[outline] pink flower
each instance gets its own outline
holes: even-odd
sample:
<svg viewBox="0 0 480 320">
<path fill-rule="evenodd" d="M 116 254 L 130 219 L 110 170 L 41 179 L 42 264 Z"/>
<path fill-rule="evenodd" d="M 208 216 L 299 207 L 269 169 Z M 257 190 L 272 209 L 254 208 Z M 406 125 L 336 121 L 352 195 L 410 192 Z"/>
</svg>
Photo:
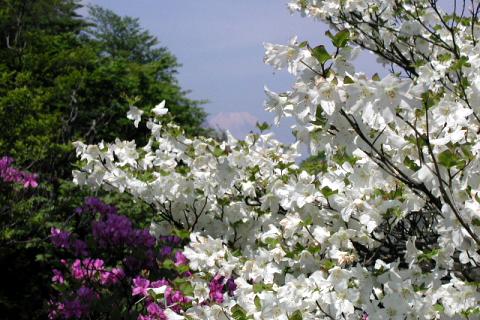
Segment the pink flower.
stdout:
<svg viewBox="0 0 480 320">
<path fill-rule="evenodd" d="M 28 187 L 35 188 L 38 186 L 38 182 L 36 180 L 36 175 L 26 175 L 24 178 L 24 188 L 30 188 Z"/>
<path fill-rule="evenodd" d="M 104 271 L 104 261 L 100 259 L 95 259 L 87 258 L 82 260 L 76 259 L 72 265 L 71 270 L 72 274 L 75 279 L 84 279 L 82 278 L 92 279 L 99 274 Z"/>
<path fill-rule="evenodd" d="M 148 288 L 150 288 L 150 281 L 146 279 L 139 276 L 133 280 L 133 282 L 134 284 L 132 288 L 132 294 L 133 296 L 137 295 L 141 295 L 145 296 L 149 293 L 147 293 Z"/>
<path fill-rule="evenodd" d="M 125 274 L 122 268 L 114 268 L 110 271 L 105 271 L 101 273 L 100 283 L 103 285 L 112 285 L 116 283 L 125 277 Z"/>
<path fill-rule="evenodd" d="M 64 277 L 61 271 L 56 269 L 51 270 L 53 271 L 54 276 L 52 278 L 52 282 L 54 282 L 62 284 L 65 282 Z"/>
<path fill-rule="evenodd" d="M 162 279 L 160 280 L 158 280 L 151 283 L 151 287 L 154 288 L 159 288 L 163 286 L 169 286 L 170 284 L 168 280 Z"/>
<path fill-rule="evenodd" d="M 147 307 L 147 310 L 150 316 L 155 317 L 154 319 L 163 319 L 167 320 L 167 318 L 165 315 L 163 310 L 158 304 L 154 303 L 150 303 Z"/>
<path fill-rule="evenodd" d="M 184 265 L 188 263 L 188 261 L 186 257 L 181 251 L 177 251 L 175 255 L 175 265 L 177 266 Z"/>
<path fill-rule="evenodd" d="M 38 182 L 36 181 L 37 175 L 32 174 L 16 169 L 10 165 L 14 162 L 13 158 L 8 157 L 4 157 L 0 158 L 0 179 L 6 182 L 22 183 L 25 189 L 30 187 L 34 188 L 38 186 Z"/>
<path fill-rule="evenodd" d="M 210 293 L 209 292 L 210 299 L 214 302 L 219 303 L 223 303 L 224 299 L 223 295 L 224 291 L 223 292 L 224 286 L 223 282 L 225 278 L 225 277 L 220 275 L 216 275 L 212 280 L 209 285 Z"/>
</svg>

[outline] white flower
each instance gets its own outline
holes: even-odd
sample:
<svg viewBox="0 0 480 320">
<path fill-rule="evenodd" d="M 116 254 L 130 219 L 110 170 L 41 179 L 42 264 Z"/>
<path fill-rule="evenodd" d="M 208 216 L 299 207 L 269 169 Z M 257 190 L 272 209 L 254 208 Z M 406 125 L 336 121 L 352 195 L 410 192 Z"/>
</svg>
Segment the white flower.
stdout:
<svg viewBox="0 0 480 320">
<path fill-rule="evenodd" d="M 164 115 L 168 113 L 168 109 L 166 108 L 165 107 L 165 100 L 164 100 L 161 102 L 152 109 L 155 115 L 160 116 Z"/>
<path fill-rule="evenodd" d="M 276 113 L 274 121 L 275 125 L 279 124 L 281 118 L 291 116 L 291 112 L 293 111 L 293 105 L 289 102 L 287 97 L 283 95 L 279 95 L 265 87 L 264 89 L 267 96 L 268 100 L 266 100 L 264 104 L 267 111 L 274 112 Z"/>
<path fill-rule="evenodd" d="M 137 127 L 138 127 L 139 122 L 141 121 L 141 117 L 144 112 L 145 111 L 141 110 L 134 106 L 130 106 L 130 108 L 128 112 L 127 113 L 127 118 L 134 121 L 134 126 Z"/>
<path fill-rule="evenodd" d="M 192 233 L 190 236 L 191 242 L 184 250 L 184 254 L 190 262 L 191 268 L 195 270 L 206 271 L 210 272 L 214 274 L 216 273 L 214 266 L 221 264 L 224 259 L 226 252 L 221 240 L 208 237 L 203 237 L 196 233 Z"/>
<path fill-rule="evenodd" d="M 164 313 L 167 318 L 167 319 L 172 320 L 181 320 L 185 319 L 185 317 L 178 314 L 169 308 L 168 308 L 164 310 Z"/>
</svg>

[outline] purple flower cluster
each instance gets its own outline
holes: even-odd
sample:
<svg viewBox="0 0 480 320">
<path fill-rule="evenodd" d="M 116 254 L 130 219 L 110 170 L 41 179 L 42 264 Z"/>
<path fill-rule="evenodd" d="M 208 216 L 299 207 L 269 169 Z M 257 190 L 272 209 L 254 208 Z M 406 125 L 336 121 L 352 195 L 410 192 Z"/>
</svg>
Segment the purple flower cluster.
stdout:
<svg viewBox="0 0 480 320">
<path fill-rule="evenodd" d="M 185 242 L 177 236 L 162 236 L 157 240 L 145 229 L 136 229 L 130 219 L 119 214 L 116 208 L 106 204 L 96 198 L 87 198 L 84 205 L 76 210 L 77 223 L 72 223 L 69 231 L 51 228 L 51 239 L 53 246 L 70 258 L 61 260 L 58 268 L 53 269 L 52 285 L 58 292 L 57 297 L 50 302 L 50 319 L 92 318 L 106 312 L 105 306 L 114 304 L 121 306 L 122 318 L 145 320 L 167 319 L 165 313 L 166 307 L 180 315 L 193 304 L 189 297 L 193 289 L 188 280 L 192 275 L 188 265 L 188 260 L 182 251 Z M 210 297 L 201 304 L 223 303 L 225 294 L 232 296 L 236 288 L 235 279 L 217 275 L 210 282 Z M 151 296 L 151 289 L 162 288 L 161 293 Z"/>
<path fill-rule="evenodd" d="M 61 302 L 51 302 L 52 307 L 49 316 L 50 319 L 63 318 L 67 319 L 72 318 L 81 318 L 89 314 L 89 306 L 95 301 L 99 299 L 99 294 L 95 292 L 92 288 L 84 286 L 75 291 L 75 296 L 72 300 L 68 300 Z"/>
<path fill-rule="evenodd" d="M 95 197 L 89 197 L 85 199 L 85 202 L 83 206 L 78 208 L 75 210 L 77 214 L 89 213 L 90 212 L 99 213 L 103 215 L 112 214 L 117 214 L 117 210 L 116 207 L 106 204 L 101 200 Z"/>
<path fill-rule="evenodd" d="M 11 166 L 14 161 L 12 157 L 5 156 L 0 159 L 0 177 L 4 182 L 13 183 L 18 183 L 22 184 L 24 188 L 36 188 L 38 185 L 37 179 L 37 175 L 22 171 Z"/>
<path fill-rule="evenodd" d="M 126 247 L 135 248 L 141 247 L 147 250 L 152 250 L 156 243 L 156 239 L 151 235 L 147 229 L 135 229 L 130 219 L 117 213 L 117 209 L 113 206 L 107 205 L 97 198 L 91 197 L 86 199 L 84 206 L 76 209 L 76 213 L 80 216 L 86 216 L 88 213 L 99 214 L 99 217 L 91 222 L 91 233 L 96 246 L 103 249 Z M 69 232 L 53 227 L 51 229 L 51 241 L 55 247 L 65 249 L 70 249 L 74 251 L 76 255 L 87 256 L 89 251 L 85 240 L 77 239 Z"/>
<path fill-rule="evenodd" d="M 156 239 L 146 230 L 134 229 L 131 222 L 127 217 L 112 213 L 108 213 L 102 217 L 102 220 L 94 222 L 92 226 L 92 233 L 94 238 L 100 247 L 104 248 L 108 247 L 129 246 L 133 247 L 142 246 L 147 248 L 151 248 L 155 245 Z"/>
<path fill-rule="evenodd" d="M 225 282 L 225 277 L 220 275 L 216 275 L 211 281 L 209 285 L 209 291 L 210 289 L 209 296 L 211 301 L 217 303 L 223 303 L 224 299 L 224 293 L 228 293 L 229 296 L 233 296 L 235 291 L 237 287 L 232 277 L 228 278 Z"/>
<path fill-rule="evenodd" d="M 71 233 L 66 231 L 63 231 L 57 228 L 52 227 L 51 230 L 51 237 L 50 237 L 52 242 L 55 247 L 60 248 L 66 249 L 70 248 L 70 241 Z"/>
<path fill-rule="evenodd" d="M 88 256 L 89 253 L 87 245 L 85 241 L 79 239 L 75 239 L 70 232 L 61 230 L 52 226 L 50 238 L 52 243 L 55 247 L 69 250 L 73 250 L 74 254 L 78 256 Z"/>
</svg>

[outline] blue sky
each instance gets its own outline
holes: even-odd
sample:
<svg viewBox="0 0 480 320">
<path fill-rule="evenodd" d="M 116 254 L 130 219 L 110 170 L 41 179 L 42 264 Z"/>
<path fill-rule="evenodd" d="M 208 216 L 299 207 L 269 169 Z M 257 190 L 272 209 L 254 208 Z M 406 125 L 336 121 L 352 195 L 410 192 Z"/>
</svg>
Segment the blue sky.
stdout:
<svg viewBox="0 0 480 320">
<path fill-rule="evenodd" d="M 179 70 L 178 79 L 183 89 L 191 90 L 190 98 L 210 100 L 204 107 L 214 121 L 222 123 L 238 136 L 248 133 L 256 120 L 272 122 L 274 116 L 263 110 L 264 93 L 263 89 L 265 85 L 275 91 L 289 90 L 294 79 L 285 72 L 278 72 L 263 63 L 263 42 L 287 43 L 292 36 L 298 35 L 300 41 L 307 40 L 314 44 L 325 44 L 329 42 L 324 34 L 327 29 L 325 25 L 289 12 L 286 7 L 287 1 L 271 0 L 201 0 L 171 1 L 163 0 L 84 0 L 83 4 L 95 4 L 113 10 L 118 14 L 138 17 L 143 27 L 148 30 L 160 40 L 161 45 L 167 47 L 178 59 L 182 66 Z M 381 69 L 370 54 L 366 53 L 359 58 L 358 64 L 360 68 L 369 72 Z M 290 143 L 293 139 L 287 123 L 274 130 L 280 140 Z"/>
</svg>

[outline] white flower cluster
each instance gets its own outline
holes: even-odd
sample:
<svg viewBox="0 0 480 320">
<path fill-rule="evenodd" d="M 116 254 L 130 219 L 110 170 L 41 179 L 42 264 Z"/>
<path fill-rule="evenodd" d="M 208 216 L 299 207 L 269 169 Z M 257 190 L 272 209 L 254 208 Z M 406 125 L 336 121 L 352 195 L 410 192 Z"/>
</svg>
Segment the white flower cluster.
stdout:
<svg viewBox="0 0 480 320">
<path fill-rule="evenodd" d="M 241 142 L 229 135 L 225 143 L 203 138 L 188 139 L 177 126 L 160 122 L 166 111 L 164 104 L 157 106 L 147 124 L 152 134 L 146 146 L 137 149 L 135 141 L 93 145 L 75 144 L 84 168 L 74 172 L 75 183 L 129 193 L 155 207 L 166 223 L 192 232 L 190 245 L 184 252 L 197 274 L 233 276 L 238 289 L 220 305 L 192 307 L 185 316 L 192 319 L 437 319 L 478 318 L 480 313 L 480 122 L 480 69 L 478 13 L 468 17 L 457 8 L 454 14 L 443 13 L 436 1 L 418 0 L 295 0 L 288 5 L 290 9 L 330 23 L 336 34 L 328 33 L 336 49 L 331 53 L 322 46 L 313 48 L 294 39 L 287 45 L 266 44 L 265 62 L 276 68 L 286 68 L 296 79 L 291 91 L 278 94 L 267 89 L 266 109 L 276 113 L 276 123 L 286 116 L 296 119 L 293 129 L 299 142 L 285 147 L 269 134 L 251 134 Z M 370 50 L 399 70 L 382 79 L 356 72 L 351 62 L 360 48 Z M 309 174 L 297 166 L 299 143 L 304 143 L 318 156 L 318 168 Z M 198 276 L 192 278 L 195 296 L 207 297 L 208 282 Z M 133 106 L 128 115 L 138 125 L 143 113 Z M 478 1 L 471 1 L 471 12 L 480 12 Z"/>
</svg>

